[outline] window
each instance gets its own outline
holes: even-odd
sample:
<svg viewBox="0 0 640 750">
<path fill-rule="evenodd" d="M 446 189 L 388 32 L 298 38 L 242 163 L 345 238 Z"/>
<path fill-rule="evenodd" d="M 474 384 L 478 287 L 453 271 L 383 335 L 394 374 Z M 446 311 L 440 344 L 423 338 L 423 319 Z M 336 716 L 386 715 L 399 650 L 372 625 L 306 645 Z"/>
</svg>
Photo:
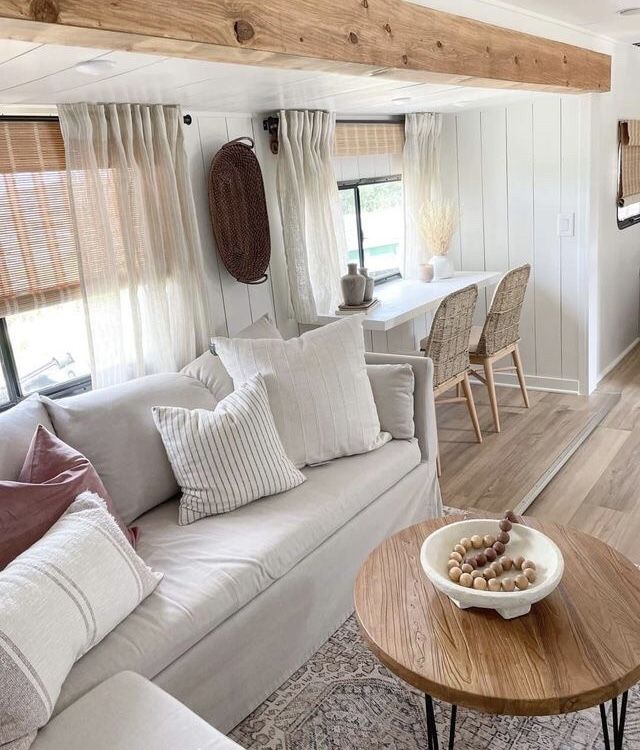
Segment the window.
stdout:
<svg viewBox="0 0 640 750">
<path fill-rule="evenodd" d="M 640 222 L 640 121 L 619 122 L 618 132 L 619 136 L 618 159 L 618 182 L 617 219 L 619 229 L 624 229 Z"/>
<path fill-rule="evenodd" d="M 57 395 L 89 387 L 89 358 L 83 308 L 81 301 L 76 249 L 67 190 L 63 142 L 58 121 L 54 118 L 36 119 L 0 118 L 0 408 L 5 407 L 36 391 Z"/>
<path fill-rule="evenodd" d="M 400 272 L 404 228 L 402 183 L 399 176 L 339 183 L 342 211 L 347 241 L 347 255 L 346 262 L 356 262 L 367 268 L 376 281 L 380 281 L 399 276 Z"/>
</svg>

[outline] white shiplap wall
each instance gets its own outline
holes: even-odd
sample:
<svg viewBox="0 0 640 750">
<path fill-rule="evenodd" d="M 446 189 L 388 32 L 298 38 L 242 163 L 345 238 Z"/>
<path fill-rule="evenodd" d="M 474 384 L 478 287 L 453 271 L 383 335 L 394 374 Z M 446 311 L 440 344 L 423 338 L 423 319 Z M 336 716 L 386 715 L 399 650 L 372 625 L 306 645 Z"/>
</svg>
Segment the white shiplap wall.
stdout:
<svg viewBox="0 0 640 750">
<path fill-rule="evenodd" d="M 521 351 L 530 385 L 577 392 L 580 367 L 579 236 L 558 237 L 557 225 L 559 212 L 575 214 L 576 233 L 580 226 L 580 132 L 580 102 L 579 97 L 537 97 L 529 102 L 445 116 L 442 167 L 445 191 L 459 206 L 460 225 L 451 250 L 456 267 L 462 270 L 504 270 L 528 262 L 533 270 L 523 314 Z M 490 291 L 479 299 L 476 322 L 481 323 L 490 300 Z"/>
<path fill-rule="evenodd" d="M 242 284 L 232 278 L 218 257 L 215 247 L 208 205 L 207 188 L 208 171 L 213 157 L 219 148 L 229 140 L 243 136 L 254 138 L 254 122 L 250 115 L 192 114 L 192 124 L 184 128 L 186 142 L 193 182 L 194 195 L 204 256 L 206 280 L 216 335 L 233 335 L 266 313 L 275 318 L 273 295 L 273 281 L 269 270 L 269 279 L 265 284 L 254 286 Z"/>
</svg>

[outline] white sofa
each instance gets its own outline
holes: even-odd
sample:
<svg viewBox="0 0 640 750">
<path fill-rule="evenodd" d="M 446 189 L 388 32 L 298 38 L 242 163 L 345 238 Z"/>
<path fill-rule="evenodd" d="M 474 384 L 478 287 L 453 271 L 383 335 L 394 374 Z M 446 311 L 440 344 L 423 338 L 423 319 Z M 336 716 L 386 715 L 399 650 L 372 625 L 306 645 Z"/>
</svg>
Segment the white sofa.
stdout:
<svg viewBox="0 0 640 750">
<path fill-rule="evenodd" d="M 161 443 L 150 414 L 150 405 L 214 406 L 215 399 L 202 383 L 184 375 L 160 375 L 51 403 L 34 400 L 0 416 L 0 448 L 11 446 L 0 459 L 0 478 L 20 463 L 20 454 L 38 422 L 43 422 L 92 460 L 120 511 L 129 486 L 132 497 L 148 486 L 154 506 L 134 521 L 141 531 L 137 551 L 152 568 L 165 574 L 160 586 L 131 615 L 75 665 L 63 687 L 54 713 L 59 714 L 110 677 L 126 669 L 144 675 L 224 733 L 232 728 L 298 668 L 352 612 L 352 584 L 363 559 L 381 540 L 405 526 L 441 514 L 441 501 L 435 466 L 437 448 L 430 359 L 369 353 L 366 360 L 373 364 L 410 362 L 415 376 L 414 409 L 415 439 L 394 440 L 371 453 L 339 459 L 328 464 L 303 470 L 309 481 L 291 491 L 255 502 L 228 514 L 207 518 L 188 526 L 177 526 L 176 482 L 166 476 L 166 458 L 153 459 Z M 73 431 L 76 422 L 86 431 Z"/>
</svg>

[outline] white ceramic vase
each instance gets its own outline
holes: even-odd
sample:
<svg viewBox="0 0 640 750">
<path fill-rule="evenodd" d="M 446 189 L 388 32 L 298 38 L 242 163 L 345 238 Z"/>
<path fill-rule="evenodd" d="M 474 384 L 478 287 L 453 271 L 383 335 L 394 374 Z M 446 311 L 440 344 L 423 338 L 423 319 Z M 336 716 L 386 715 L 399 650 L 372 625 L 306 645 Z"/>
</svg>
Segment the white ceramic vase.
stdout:
<svg viewBox="0 0 640 750">
<path fill-rule="evenodd" d="M 455 270 L 452 262 L 447 255 L 436 255 L 430 259 L 429 264 L 433 266 L 433 280 L 436 281 L 449 278 L 453 276 Z"/>
</svg>

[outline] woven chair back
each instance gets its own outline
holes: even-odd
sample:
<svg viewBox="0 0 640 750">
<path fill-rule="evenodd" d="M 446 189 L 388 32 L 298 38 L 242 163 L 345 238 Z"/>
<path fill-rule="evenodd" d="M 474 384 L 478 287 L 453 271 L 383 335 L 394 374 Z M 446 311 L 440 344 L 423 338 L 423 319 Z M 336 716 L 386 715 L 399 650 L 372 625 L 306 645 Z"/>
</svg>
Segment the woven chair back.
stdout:
<svg viewBox="0 0 640 750">
<path fill-rule="evenodd" d="M 253 151 L 254 141 L 249 138 L 240 138 L 226 144 L 216 153 L 210 168 L 208 184 L 210 214 L 219 257 L 231 275 L 237 280 L 246 284 L 263 283 L 267 278 L 266 272 L 270 261 L 270 234 L 264 187 L 260 166 Z"/>
<path fill-rule="evenodd" d="M 519 340 L 519 327 L 522 309 L 531 268 L 529 263 L 506 272 L 496 289 L 486 318 L 476 352 L 482 356 L 490 356 Z"/>
<path fill-rule="evenodd" d="M 469 369 L 469 341 L 478 294 L 478 286 L 472 285 L 449 295 L 441 302 L 434 315 L 432 325 L 425 346 L 425 356 L 430 357 L 434 365 L 434 388 Z"/>
</svg>

